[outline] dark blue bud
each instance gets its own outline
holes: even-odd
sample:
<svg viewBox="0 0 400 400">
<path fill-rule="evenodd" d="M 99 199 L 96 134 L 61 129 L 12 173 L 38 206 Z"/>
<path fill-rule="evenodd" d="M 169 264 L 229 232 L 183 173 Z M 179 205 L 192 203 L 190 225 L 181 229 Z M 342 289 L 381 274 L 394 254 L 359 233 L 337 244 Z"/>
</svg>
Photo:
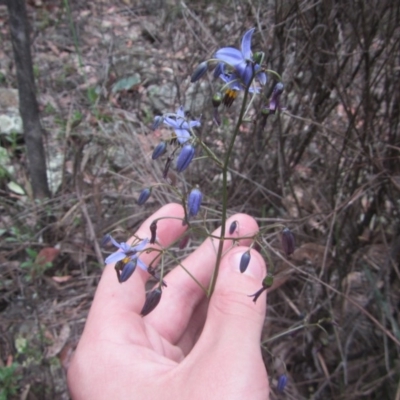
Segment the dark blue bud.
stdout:
<svg viewBox="0 0 400 400">
<path fill-rule="evenodd" d="M 161 288 L 156 288 L 156 289 L 150 292 L 146 293 L 146 299 L 140 314 L 143 316 L 147 315 L 154 310 L 159 303 L 161 298 L 162 292 Z"/>
<path fill-rule="evenodd" d="M 135 270 L 136 268 L 137 262 L 137 258 L 133 258 L 135 259 L 128 261 L 122 268 L 122 272 L 121 270 L 119 274 L 119 270 L 121 269 L 121 265 L 117 265 L 124 260 L 117 263 L 115 269 L 116 267 L 119 282 L 122 283 L 128 280 Z"/>
<path fill-rule="evenodd" d="M 199 212 L 203 196 L 203 195 L 199 189 L 195 188 L 190 193 L 188 199 L 188 205 L 189 217 L 196 216 Z"/>
<path fill-rule="evenodd" d="M 282 393 L 284 390 L 287 384 L 287 380 L 288 380 L 287 376 L 284 374 L 282 375 L 280 375 L 278 379 L 277 388 L 278 392 Z"/>
<path fill-rule="evenodd" d="M 284 86 L 282 82 L 278 82 L 275 86 L 273 90 L 273 94 L 276 95 L 281 95 L 283 93 L 284 87 Z"/>
<path fill-rule="evenodd" d="M 177 159 L 176 168 L 178 172 L 182 172 L 188 167 L 191 162 L 193 158 L 195 153 L 195 149 L 192 145 L 188 144 L 184 145 Z"/>
<path fill-rule="evenodd" d="M 195 70 L 191 76 L 191 82 L 193 83 L 197 81 L 205 75 L 208 69 L 208 65 L 207 61 L 204 61 L 197 66 Z"/>
<path fill-rule="evenodd" d="M 163 117 L 161 116 L 156 116 L 154 119 L 153 123 L 151 127 L 151 128 L 153 131 L 157 129 L 161 124 L 163 121 Z"/>
<path fill-rule="evenodd" d="M 229 229 L 229 234 L 231 234 L 231 235 L 236 231 L 238 224 L 238 222 L 237 221 L 233 221 L 230 226 Z"/>
<path fill-rule="evenodd" d="M 163 141 L 164 142 L 160 142 L 155 148 L 152 154 L 152 159 L 155 160 L 159 158 L 161 156 L 166 152 L 167 144 L 167 143 Z"/>
<path fill-rule="evenodd" d="M 137 201 L 138 205 L 143 205 L 149 198 L 151 194 L 151 189 L 147 188 L 146 188 L 142 190 Z"/>
<path fill-rule="evenodd" d="M 156 240 L 157 225 L 157 221 L 153 221 L 150 226 L 151 236 L 150 240 L 150 244 L 154 244 Z"/>
<path fill-rule="evenodd" d="M 284 85 L 280 82 L 278 82 L 275 86 L 273 90 L 272 96 L 270 101 L 269 108 L 271 114 L 274 114 L 279 107 L 279 98 L 281 94 L 282 94 L 284 89 Z"/>
<path fill-rule="evenodd" d="M 105 234 L 101 241 L 100 246 L 103 247 L 109 244 L 111 240 L 111 236 L 110 234 L 106 234 L 106 236 Z"/>
<path fill-rule="evenodd" d="M 287 228 L 286 228 L 282 231 L 281 240 L 283 250 L 287 257 L 288 256 L 290 255 L 294 252 L 295 248 L 295 238 L 292 232 Z"/>
<path fill-rule="evenodd" d="M 243 273 L 245 272 L 249 264 L 251 258 L 250 251 L 249 249 L 247 252 L 243 253 L 243 254 L 240 261 L 240 272 Z"/>
</svg>

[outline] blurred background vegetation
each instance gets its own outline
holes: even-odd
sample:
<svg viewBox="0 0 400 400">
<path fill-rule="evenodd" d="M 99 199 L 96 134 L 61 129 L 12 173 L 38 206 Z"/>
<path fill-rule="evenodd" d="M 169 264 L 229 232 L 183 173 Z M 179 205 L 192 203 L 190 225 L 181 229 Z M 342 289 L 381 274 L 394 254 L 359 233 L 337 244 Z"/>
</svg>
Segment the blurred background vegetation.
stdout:
<svg viewBox="0 0 400 400">
<path fill-rule="evenodd" d="M 0 165 L 0 399 L 69 399 L 64 374 L 80 335 L 104 263 L 98 242 L 109 231 L 121 239 L 133 233 L 142 220 L 164 203 L 178 200 L 166 190 L 157 190 L 143 208 L 135 204 L 142 187 L 158 182 L 164 165 L 150 161 L 153 148 L 170 131 L 161 129 L 153 133 L 148 129 L 155 115 L 173 111 L 181 104 L 196 118 L 202 115 L 201 138 L 220 155 L 225 151 L 224 139 L 231 131 L 240 101 L 224 112 L 221 127 L 213 127 L 211 97 L 218 86 L 210 78 L 191 85 L 189 76 L 198 63 L 211 56 L 219 46 L 237 46 L 246 29 L 256 26 L 252 50 L 265 52 L 268 67 L 282 74 L 285 89 L 281 102 L 286 110 L 268 119 L 266 129 L 260 130 L 259 115 L 275 84 L 271 77 L 266 94 L 255 101 L 250 123 L 244 124 L 234 150 L 229 190 L 230 212 L 246 212 L 257 218 L 261 226 L 282 222 L 295 233 L 298 248 L 288 261 L 282 255 L 279 232 L 273 229 L 263 238 L 270 271 L 274 273 L 274 286 L 270 289 L 262 347 L 272 386 L 271 399 L 400 399 L 400 227 L 399 218 L 400 196 L 400 3 L 391 1 L 298 1 L 118 0 L 112 3 L 103 0 L 27 0 L 34 73 L 46 151 L 50 199 L 33 200 L 18 104 L 17 85 L 6 6 L 0 6 Z M 220 172 L 206 161 L 199 160 L 184 175 L 189 184 L 199 184 L 206 197 L 202 217 L 210 226 L 219 224 Z M 289 379 L 284 394 L 276 391 L 277 377 L 285 373 Z M 200 239 L 193 237 L 186 251 L 191 251 Z M 186 186 L 172 174 L 169 178 L 179 186 Z"/>
</svg>

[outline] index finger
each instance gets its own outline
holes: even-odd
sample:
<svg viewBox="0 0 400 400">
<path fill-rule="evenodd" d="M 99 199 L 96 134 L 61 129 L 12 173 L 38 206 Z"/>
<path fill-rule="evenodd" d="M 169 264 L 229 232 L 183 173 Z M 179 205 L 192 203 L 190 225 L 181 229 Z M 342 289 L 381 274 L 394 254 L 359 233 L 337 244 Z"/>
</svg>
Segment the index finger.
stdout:
<svg viewBox="0 0 400 400">
<path fill-rule="evenodd" d="M 88 318 L 85 329 L 86 330 L 104 331 L 108 327 L 113 331 L 117 325 L 120 328 L 126 321 L 131 328 L 132 314 L 139 315 L 145 300 L 145 284 L 149 277 L 148 273 L 137 267 L 132 276 L 125 282 L 119 284 L 115 270 L 115 264 L 109 264 L 105 268 L 98 286 Z M 136 233 L 136 236 L 142 239 L 150 237 L 150 225 L 156 219 L 165 218 L 158 221 L 157 226 L 157 239 L 162 247 L 167 247 L 175 241 L 182 235 L 186 228 L 182 223 L 184 212 L 182 206 L 178 204 L 168 204 L 160 209 L 146 220 L 140 227 Z M 158 256 L 159 252 L 144 252 L 141 253 L 140 258 L 147 266 Z M 157 247 L 157 245 L 150 245 L 150 247 Z"/>
</svg>

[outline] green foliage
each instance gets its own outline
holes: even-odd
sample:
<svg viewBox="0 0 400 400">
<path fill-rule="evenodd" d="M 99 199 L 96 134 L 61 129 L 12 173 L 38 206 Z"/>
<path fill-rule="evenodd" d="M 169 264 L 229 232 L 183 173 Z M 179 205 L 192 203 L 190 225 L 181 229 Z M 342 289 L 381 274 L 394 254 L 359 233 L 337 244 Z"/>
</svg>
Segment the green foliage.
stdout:
<svg viewBox="0 0 400 400">
<path fill-rule="evenodd" d="M 0 400 L 7 400 L 11 396 L 16 395 L 18 387 L 18 382 L 22 376 L 17 371 L 18 364 L 14 363 L 12 365 L 0 368 Z"/>
<path fill-rule="evenodd" d="M 39 277 L 43 275 L 46 270 L 52 267 L 52 262 L 44 262 L 37 258 L 38 254 L 36 250 L 30 248 L 26 248 L 25 250 L 28 256 L 27 260 L 21 263 L 20 267 L 25 270 L 26 270 L 27 274 L 26 278 L 29 281 L 33 280 L 34 277 Z"/>
</svg>

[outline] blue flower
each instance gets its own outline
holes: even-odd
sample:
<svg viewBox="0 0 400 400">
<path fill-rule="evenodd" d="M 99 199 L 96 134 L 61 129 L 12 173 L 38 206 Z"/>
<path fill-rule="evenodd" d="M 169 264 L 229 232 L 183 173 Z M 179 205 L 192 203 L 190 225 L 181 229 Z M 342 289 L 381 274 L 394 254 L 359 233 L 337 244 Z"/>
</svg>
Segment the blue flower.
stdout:
<svg viewBox="0 0 400 400">
<path fill-rule="evenodd" d="M 199 212 L 202 201 L 203 195 L 199 189 L 195 188 L 190 192 L 188 199 L 188 205 L 189 217 L 196 216 Z"/>
<path fill-rule="evenodd" d="M 138 253 L 142 251 L 150 241 L 146 238 L 134 246 L 129 245 L 125 242 L 118 243 L 115 239 L 110 236 L 110 240 L 114 246 L 118 248 L 118 250 L 108 256 L 105 260 L 105 264 L 116 263 L 127 258 L 128 258 L 133 262 L 134 266 L 138 265 L 142 270 L 147 271 L 147 267 L 140 259 Z M 129 265 L 129 262 L 126 262 L 124 266 Z"/>
<path fill-rule="evenodd" d="M 191 162 L 193 158 L 195 153 L 195 148 L 190 144 L 186 144 L 182 149 L 178 156 L 176 164 L 176 168 L 178 172 L 182 172 L 188 167 Z"/>
<path fill-rule="evenodd" d="M 215 53 L 214 58 L 223 61 L 218 64 L 213 75 L 219 77 L 227 83 L 232 82 L 231 88 L 235 90 L 239 90 L 250 85 L 254 73 L 261 85 L 265 85 L 267 81 L 267 76 L 263 71 L 259 71 L 261 67 L 253 58 L 253 54 L 251 50 L 251 38 L 256 28 L 252 28 L 245 33 L 242 39 L 241 50 L 230 47 L 225 47 L 220 49 Z M 224 68 L 225 64 L 229 65 L 235 70 L 231 73 L 227 73 Z"/>
<path fill-rule="evenodd" d="M 185 119 L 184 110 L 181 105 L 174 116 L 167 116 L 163 119 L 163 123 L 164 123 L 174 129 L 177 139 L 180 144 L 185 144 L 191 137 L 190 129 L 197 127 L 201 125 L 200 121 L 196 120 L 188 121 Z"/>
</svg>

